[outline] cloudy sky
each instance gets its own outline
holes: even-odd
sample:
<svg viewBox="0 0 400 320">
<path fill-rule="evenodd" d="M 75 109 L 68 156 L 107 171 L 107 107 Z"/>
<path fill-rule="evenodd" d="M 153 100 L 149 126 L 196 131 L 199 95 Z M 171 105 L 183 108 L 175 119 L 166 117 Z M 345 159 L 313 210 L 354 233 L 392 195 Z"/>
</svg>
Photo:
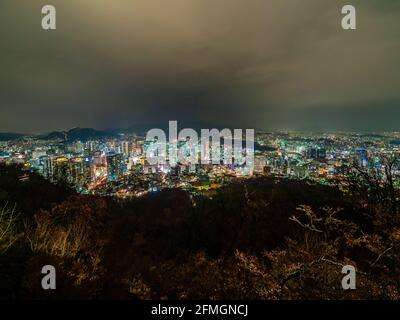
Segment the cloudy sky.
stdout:
<svg viewBox="0 0 400 320">
<path fill-rule="evenodd" d="M 202 125 L 256 128 L 271 130 L 400 130 L 400 1 L 392 0 L 247 0 L 0 0 L 0 131 L 35 133 L 66 129 L 76 126 L 102 128 L 128 127 L 140 124 L 158 124 L 176 119 L 180 125 L 198 123 Z M 349 2 L 357 8 L 357 31 L 346 31 L 341 28 L 341 7 Z M 41 30 L 41 7 L 51 3 L 57 8 L 57 31 Z"/>
</svg>

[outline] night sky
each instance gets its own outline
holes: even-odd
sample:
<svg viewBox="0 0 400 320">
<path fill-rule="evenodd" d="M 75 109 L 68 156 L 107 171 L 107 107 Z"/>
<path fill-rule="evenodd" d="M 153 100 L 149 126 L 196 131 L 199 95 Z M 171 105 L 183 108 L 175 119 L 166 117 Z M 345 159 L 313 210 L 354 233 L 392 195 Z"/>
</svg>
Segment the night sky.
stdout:
<svg viewBox="0 0 400 320">
<path fill-rule="evenodd" d="M 48 0 L 0 0 L 0 132 L 40 133 L 80 126 L 102 129 L 164 123 L 176 119 L 180 125 L 199 123 L 204 126 L 221 126 L 275 130 L 400 130 L 400 0 L 357 0 L 343 1 L 321 0 Z M 51 3 L 57 8 L 57 31 L 41 30 L 41 7 Z M 341 9 L 344 4 L 353 4 L 357 10 L 357 31 L 346 31 L 341 28 Z"/>
</svg>

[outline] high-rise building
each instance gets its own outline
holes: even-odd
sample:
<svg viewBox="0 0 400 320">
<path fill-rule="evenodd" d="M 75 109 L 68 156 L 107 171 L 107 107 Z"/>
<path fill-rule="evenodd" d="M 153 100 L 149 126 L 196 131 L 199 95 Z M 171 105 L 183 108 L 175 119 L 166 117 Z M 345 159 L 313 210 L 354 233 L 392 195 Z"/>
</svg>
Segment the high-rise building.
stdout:
<svg viewBox="0 0 400 320">
<path fill-rule="evenodd" d="M 121 143 L 121 147 L 123 156 L 127 157 L 131 155 L 132 146 L 128 141 L 124 141 Z"/>
<path fill-rule="evenodd" d="M 322 148 L 318 148 L 320 149 L 317 149 L 317 159 L 320 160 L 325 160 L 326 158 L 326 149 Z"/>
<path fill-rule="evenodd" d="M 326 158 L 326 149 L 322 148 L 311 148 L 307 150 L 306 155 L 308 159 L 321 160 L 325 160 Z"/>
<path fill-rule="evenodd" d="M 368 154 L 367 150 L 363 148 L 360 148 L 356 150 L 356 152 L 359 164 L 364 167 L 367 166 L 368 162 Z"/>
<path fill-rule="evenodd" d="M 69 162 L 69 181 L 75 185 L 78 186 L 82 187 L 90 183 L 92 178 L 91 175 L 91 162 L 89 158 L 86 158 L 78 157 L 76 158 L 72 158 Z"/>
<path fill-rule="evenodd" d="M 51 179 L 53 172 L 53 162 L 49 156 L 41 156 L 40 159 L 39 159 L 42 172 L 41 173 L 45 178 L 50 179 Z"/>
<path fill-rule="evenodd" d="M 68 159 L 65 157 L 57 157 L 59 158 L 52 159 L 52 166 L 53 170 L 52 175 L 52 180 L 56 182 L 62 183 L 66 183 L 69 182 L 69 170 Z"/>
<path fill-rule="evenodd" d="M 255 155 L 254 160 L 254 173 L 259 174 L 264 174 L 264 169 L 266 165 L 266 159 L 264 155 Z"/>
<path fill-rule="evenodd" d="M 317 157 L 317 149 L 315 148 L 311 148 L 307 150 L 306 155 L 308 159 L 316 159 Z"/>
<path fill-rule="evenodd" d="M 124 167 L 124 163 L 121 155 L 119 154 L 111 154 L 106 157 L 107 167 L 107 175 L 108 181 L 115 181 L 119 179 L 123 174 L 124 170 L 123 165 Z"/>
</svg>

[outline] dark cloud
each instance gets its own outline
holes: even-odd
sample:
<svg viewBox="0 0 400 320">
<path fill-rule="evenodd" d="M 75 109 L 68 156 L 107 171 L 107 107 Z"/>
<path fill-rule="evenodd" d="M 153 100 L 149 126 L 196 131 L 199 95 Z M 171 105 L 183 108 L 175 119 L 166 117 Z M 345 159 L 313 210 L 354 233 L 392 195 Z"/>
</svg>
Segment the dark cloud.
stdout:
<svg viewBox="0 0 400 320">
<path fill-rule="evenodd" d="M 184 124 L 194 122 L 256 128 L 279 129 L 320 128 L 369 130 L 400 129 L 392 119 L 400 119 L 400 59 L 400 1 L 353 0 L 352 4 L 357 8 L 357 31 L 345 31 L 341 29 L 341 7 L 348 2 L 325 0 L 116 0 L 55 0 L 51 2 L 57 9 L 57 31 L 45 32 L 40 28 L 41 7 L 48 2 L 35 0 L 4 0 L 0 5 L 0 104 L 1 108 L 0 131 L 40 132 L 77 126 L 89 126 L 99 128 L 128 126 L 144 123 L 158 123 L 176 119 Z"/>
</svg>

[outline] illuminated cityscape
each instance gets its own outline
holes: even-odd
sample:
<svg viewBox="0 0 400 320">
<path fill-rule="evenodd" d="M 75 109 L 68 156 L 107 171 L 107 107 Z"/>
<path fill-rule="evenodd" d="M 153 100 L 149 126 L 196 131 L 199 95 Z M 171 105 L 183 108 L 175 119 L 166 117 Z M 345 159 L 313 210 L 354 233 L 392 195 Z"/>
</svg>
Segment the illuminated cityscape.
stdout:
<svg viewBox="0 0 400 320">
<path fill-rule="evenodd" d="M 201 164 L 179 163 L 173 167 L 168 164 L 150 165 L 146 159 L 146 149 L 150 146 L 143 136 L 132 134 L 121 134 L 116 137 L 98 139 L 67 141 L 59 137 L 41 138 L 27 136 L 0 142 L 0 162 L 21 164 L 26 170 L 38 173 L 53 183 L 65 183 L 83 194 L 111 195 L 122 198 L 139 197 L 150 192 L 155 192 L 168 188 L 179 188 L 194 193 L 208 193 L 237 179 L 246 179 L 256 176 L 267 176 L 294 179 L 307 179 L 323 184 L 329 184 L 342 180 L 355 160 L 361 167 L 378 169 L 382 166 L 381 158 L 395 155 L 400 152 L 400 133 L 363 134 L 359 133 L 333 133 L 257 132 L 255 148 L 254 163 L 250 172 L 244 172 L 244 168 L 238 168 L 233 165 L 217 164 Z M 394 168 L 394 177 L 399 178 L 400 168 Z M 180 142 L 177 148 L 184 148 L 184 142 Z"/>
<path fill-rule="evenodd" d="M 306 317 L 325 315 L 315 311 L 309 302 L 324 303 L 324 311 L 339 318 L 345 313 L 343 301 L 400 300 L 400 1 L 262 0 L 132 0 L 52 0 L 0 1 L 1 40 L 0 65 L 0 301 L 5 300 L 11 314 L 26 310 L 31 318 L 36 304 L 41 316 L 71 312 L 71 318 L 79 314 L 69 306 L 85 304 L 105 315 L 107 301 L 121 300 L 109 309 L 114 318 L 119 311 L 139 319 L 195 318 L 222 319 L 269 316 L 276 305 L 280 313 L 293 310 L 299 318 L 299 307 L 304 307 Z M 12 302 L 28 302 L 27 308 L 20 308 Z M 58 308 L 64 299 L 68 306 Z"/>
</svg>

